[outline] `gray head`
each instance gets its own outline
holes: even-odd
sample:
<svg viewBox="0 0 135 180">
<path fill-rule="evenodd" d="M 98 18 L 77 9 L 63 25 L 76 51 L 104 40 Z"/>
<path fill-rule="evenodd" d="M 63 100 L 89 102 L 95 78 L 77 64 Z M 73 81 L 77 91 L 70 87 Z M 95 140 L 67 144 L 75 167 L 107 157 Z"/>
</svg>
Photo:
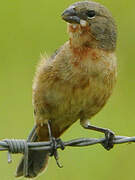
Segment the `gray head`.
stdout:
<svg viewBox="0 0 135 180">
<path fill-rule="evenodd" d="M 90 33 L 95 39 L 97 41 L 98 47 L 107 50 L 114 50 L 116 46 L 116 41 L 117 37 L 116 26 L 114 20 L 111 15 L 107 8 L 106 8 L 102 5 L 98 3 L 89 1 L 83 1 L 81 2 L 77 2 L 68 7 L 62 14 L 62 18 L 67 22 L 73 25 L 74 24 L 76 24 L 84 27 L 87 24 L 90 28 Z"/>
</svg>

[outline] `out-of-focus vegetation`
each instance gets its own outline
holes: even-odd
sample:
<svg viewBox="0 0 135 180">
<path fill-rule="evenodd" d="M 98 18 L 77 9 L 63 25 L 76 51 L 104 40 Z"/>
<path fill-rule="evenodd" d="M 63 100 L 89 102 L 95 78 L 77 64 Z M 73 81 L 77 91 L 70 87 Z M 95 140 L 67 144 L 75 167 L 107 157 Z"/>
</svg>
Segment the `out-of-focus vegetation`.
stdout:
<svg viewBox="0 0 135 180">
<path fill-rule="evenodd" d="M 26 1 L 28 0 L 7 0 L 1 1 L 0 10 L 0 139 L 7 138 L 26 138 L 34 123 L 33 116 L 33 109 L 31 99 L 32 80 L 34 75 L 36 65 L 40 58 L 40 53 L 44 54 L 45 52 L 49 55 L 69 38 L 66 33 L 66 23 L 61 20 L 60 14 L 67 6 L 74 2 L 73 0 L 61 0 L 57 1 L 43 0 L 34 1 L 32 0 Z M 134 115 L 135 111 L 135 19 L 135 13 L 134 9 L 135 5 L 135 1 L 100 0 L 100 2 L 109 8 L 115 18 L 118 28 L 118 43 L 117 47 L 118 65 L 118 79 L 116 87 L 112 96 L 108 103 L 102 111 L 92 119 L 92 123 L 99 126 L 108 127 L 120 135 L 135 136 L 135 119 Z M 134 154 L 135 148 L 134 144 L 127 145 L 117 145 L 109 152 L 106 151 L 99 145 L 83 148 L 67 148 L 64 152 L 60 152 L 60 161 L 65 167 L 61 169 L 58 168 L 53 158 L 50 159 L 48 170 L 36 179 L 41 180 L 66 180 L 70 179 L 87 180 L 114 180 L 118 179 L 127 180 L 134 180 L 135 178 L 134 170 L 135 162 L 135 158 Z M 7 157 L 5 152 L 0 152 L 0 180 L 14 180 L 14 173 L 17 163 L 21 156 L 17 155 L 13 156 L 13 162 L 11 165 L 7 164 Z M 62 137 L 64 140 L 68 140 L 72 138 L 83 137 L 102 137 L 101 133 L 90 132 L 85 130 L 80 127 L 78 122 L 71 127 Z"/>
</svg>

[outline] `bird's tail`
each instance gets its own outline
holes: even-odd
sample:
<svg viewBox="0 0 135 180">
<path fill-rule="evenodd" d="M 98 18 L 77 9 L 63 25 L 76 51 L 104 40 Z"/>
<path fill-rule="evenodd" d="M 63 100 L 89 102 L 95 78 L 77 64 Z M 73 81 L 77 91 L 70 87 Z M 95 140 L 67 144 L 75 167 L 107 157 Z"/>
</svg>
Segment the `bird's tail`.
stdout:
<svg viewBox="0 0 135 180">
<path fill-rule="evenodd" d="M 46 151 L 40 150 L 42 151 L 29 151 L 28 158 L 28 173 L 27 178 L 33 178 L 35 177 L 44 170 L 47 166 L 49 157 L 49 153 Z M 16 177 L 24 176 L 27 177 L 24 174 L 24 156 L 23 156 L 17 168 L 16 173 Z M 30 134 L 32 134 L 32 137 L 27 141 L 34 142 L 38 141 L 38 137 L 36 132 L 36 128 L 35 128 L 31 131 L 34 131 Z"/>
</svg>

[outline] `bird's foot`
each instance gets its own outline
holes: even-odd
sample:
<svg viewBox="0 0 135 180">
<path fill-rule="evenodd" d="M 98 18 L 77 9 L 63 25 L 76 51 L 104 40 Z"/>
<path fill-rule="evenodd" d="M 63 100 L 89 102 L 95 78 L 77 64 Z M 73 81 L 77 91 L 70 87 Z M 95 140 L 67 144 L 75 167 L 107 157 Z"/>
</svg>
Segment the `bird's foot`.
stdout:
<svg viewBox="0 0 135 180">
<path fill-rule="evenodd" d="M 105 133 L 105 140 L 102 144 L 105 149 L 108 150 L 112 149 L 114 145 L 113 141 L 115 136 L 114 132 L 110 131 L 112 130 L 106 129 L 104 133 Z"/>
<path fill-rule="evenodd" d="M 60 168 L 64 167 L 59 163 L 59 159 L 58 150 L 57 149 L 59 145 L 61 149 L 64 150 L 65 148 L 63 141 L 59 138 L 57 138 L 57 139 L 53 137 L 50 139 L 51 143 L 51 147 L 50 154 L 48 155 L 53 156 L 54 156 L 54 157 L 59 168 Z"/>
<path fill-rule="evenodd" d="M 111 150 L 109 149 L 113 148 L 114 144 L 113 141 L 115 136 L 114 132 L 111 131 L 111 130 L 104 128 L 91 125 L 90 124 L 88 120 L 86 119 L 81 119 L 80 122 L 81 126 L 86 129 L 92 130 L 104 133 L 105 135 L 105 141 L 102 143 L 101 143 L 106 150 Z"/>
<path fill-rule="evenodd" d="M 60 147 L 63 151 L 65 148 L 63 141 L 59 138 L 56 138 L 52 136 L 51 129 L 51 121 L 48 121 L 48 127 L 49 137 L 51 144 L 51 149 L 49 154 L 50 156 L 54 156 L 54 157 L 59 168 L 60 168 L 64 167 L 60 164 L 58 160 L 59 160 L 59 158 L 57 148 Z"/>
</svg>

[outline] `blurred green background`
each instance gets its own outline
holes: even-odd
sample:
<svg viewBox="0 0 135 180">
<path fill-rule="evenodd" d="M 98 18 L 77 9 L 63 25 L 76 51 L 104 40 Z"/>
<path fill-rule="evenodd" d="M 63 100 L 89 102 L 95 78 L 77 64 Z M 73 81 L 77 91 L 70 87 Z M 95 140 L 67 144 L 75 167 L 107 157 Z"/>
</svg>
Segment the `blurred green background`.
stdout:
<svg viewBox="0 0 135 180">
<path fill-rule="evenodd" d="M 35 1 L 31 0 L 7 0 L 1 1 L 0 10 L 0 124 L 0 139 L 11 138 L 26 138 L 34 123 L 33 116 L 33 109 L 31 101 L 32 81 L 36 66 L 40 58 L 40 54 L 52 54 L 54 50 L 61 46 L 68 38 L 66 31 L 66 23 L 61 20 L 60 14 L 66 7 L 76 1 L 70 0 L 60 0 L 58 1 L 42 0 Z M 122 1 L 112 0 L 98 0 L 103 4 L 109 8 L 115 18 L 118 28 L 118 43 L 117 47 L 118 65 L 118 79 L 116 87 L 113 94 L 108 103 L 105 107 L 98 115 L 94 117 L 92 123 L 102 127 L 108 127 L 120 135 L 135 136 L 135 120 L 134 116 L 135 108 L 135 27 L 135 13 L 134 9 L 135 5 L 135 0 L 126 0 Z M 41 180 L 66 180 L 71 179 L 100 180 L 114 180 L 118 179 L 127 180 L 135 180 L 135 175 L 134 171 L 135 163 L 135 155 L 134 157 L 135 148 L 135 144 L 124 144 L 122 145 L 116 145 L 111 151 L 107 152 L 99 145 L 83 148 L 68 148 L 63 152 L 60 151 L 60 161 L 65 167 L 61 169 L 58 168 L 53 158 L 50 159 L 48 170 L 36 179 Z M 0 152 L 0 180 L 14 180 L 14 174 L 16 167 L 21 155 L 14 155 L 12 164 L 7 164 L 7 156 L 6 152 Z M 102 137 L 101 133 L 90 132 L 85 130 L 79 126 L 79 122 L 77 122 L 62 137 L 63 140 L 68 140 L 79 137 Z"/>
</svg>

